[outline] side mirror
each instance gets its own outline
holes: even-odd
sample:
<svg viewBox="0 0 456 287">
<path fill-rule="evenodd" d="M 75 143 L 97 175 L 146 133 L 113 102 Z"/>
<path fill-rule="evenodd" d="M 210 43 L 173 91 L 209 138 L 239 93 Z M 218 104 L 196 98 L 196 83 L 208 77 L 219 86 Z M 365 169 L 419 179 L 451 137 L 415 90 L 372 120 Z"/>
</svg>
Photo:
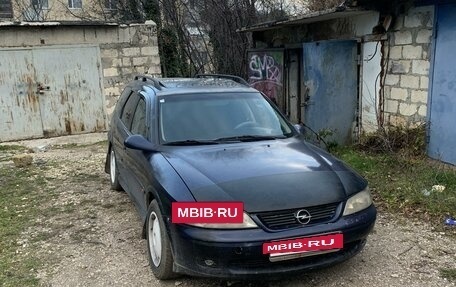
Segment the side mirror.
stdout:
<svg viewBox="0 0 456 287">
<path fill-rule="evenodd" d="M 150 152 L 155 152 L 156 150 L 155 146 L 145 138 L 141 135 L 132 135 L 125 139 L 124 144 L 127 147 L 133 149 Z"/>
</svg>

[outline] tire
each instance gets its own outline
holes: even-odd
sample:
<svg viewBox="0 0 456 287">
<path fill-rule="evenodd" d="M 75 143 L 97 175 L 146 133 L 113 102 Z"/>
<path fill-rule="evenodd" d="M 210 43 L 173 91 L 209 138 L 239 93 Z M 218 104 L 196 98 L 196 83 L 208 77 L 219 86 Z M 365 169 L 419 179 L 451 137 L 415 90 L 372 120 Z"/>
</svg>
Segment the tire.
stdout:
<svg viewBox="0 0 456 287">
<path fill-rule="evenodd" d="M 156 200 L 153 200 L 150 204 L 148 210 L 146 222 L 146 236 L 148 251 L 148 256 L 151 269 L 157 279 L 164 280 L 174 278 L 177 276 L 173 271 L 173 258 L 169 239 L 160 209 Z"/>
<path fill-rule="evenodd" d="M 117 168 L 117 165 L 115 153 L 113 148 L 111 146 L 110 151 L 110 174 L 109 172 L 110 177 L 111 189 L 117 191 L 121 191 L 123 190 L 119 182 L 119 172 Z"/>
</svg>

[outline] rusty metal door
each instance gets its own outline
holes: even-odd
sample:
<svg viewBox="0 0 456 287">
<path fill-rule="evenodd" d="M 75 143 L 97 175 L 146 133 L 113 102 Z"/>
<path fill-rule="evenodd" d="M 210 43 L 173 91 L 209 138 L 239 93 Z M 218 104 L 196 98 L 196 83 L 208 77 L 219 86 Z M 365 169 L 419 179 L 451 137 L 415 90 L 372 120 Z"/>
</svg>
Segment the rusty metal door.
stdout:
<svg viewBox="0 0 456 287">
<path fill-rule="evenodd" d="M 0 56 L 0 123 L 0 141 L 16 140 L 100 131 L 105 129 L 106 118 L 99 50 L 98 46 L 56 46 L 54 47 L 41 47 L 26 49 L 1 49 Z"/>
<path fill-rule="evenodd" d="M 358 83 L 357 76 L 357 42 L 350 40 L 336 40 L 307 43 L 303 43 L 303 55 L 304 81 L 307 92 L 304 101 L 304 113 L 305 124 L 325 139 L 329 143 L 345 144 L 350 143 L 352 137 L 353 127 L 356 120 L 356 114 L 358 91 L 357 87 Z"/>
<path fill-rule="evenodd" d="M 101 74 L 99 49 L 95 46 L 81 46 L 77 47 L 69 46 L 67 47 L 53 47 L 33 50 L 33 57 L 36 74 L 36 81 L 40 91 L 39 97 L 44 136 L 52 136 L 100 131 L 105 129 L 105 107 L 101 82 Z"/>
<path fill-rule="evenodd" d="M 428 153 L 430 157 L 455 165 L 456 165 L 456 154 L 455 150 L 456 142 L 456 131 L 455 127 L 456 117 L 456 59 L 453 54 L 456 48 L 456 4 L 448 4 L 446 5 L 439 5 L 437 9 L 437 26 L 434 34 L 435 40 L 434 44 L 433 71 L 431 84 L 429 104 L 430 108 L 429 113 L 429 138 Z"/>
<path fill-rule="evenodd" d="M 32 51 L 29 49 L 18 50 L 4 49 L 0 51 L 0 141 L 14 140 L 18 139 L 43 137 L 39 102 L 36 93 L 36 86 L 33 81 L 35 77 L 32 60 Z"/>
</svg>

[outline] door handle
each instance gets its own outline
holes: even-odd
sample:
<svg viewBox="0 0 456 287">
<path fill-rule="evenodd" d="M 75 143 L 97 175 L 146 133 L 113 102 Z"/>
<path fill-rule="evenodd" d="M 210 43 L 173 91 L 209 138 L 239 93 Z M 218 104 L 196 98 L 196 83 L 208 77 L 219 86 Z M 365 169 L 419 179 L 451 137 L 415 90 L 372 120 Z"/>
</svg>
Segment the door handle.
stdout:
<svg viewBox="0 0 456 287">
<path fill-rule="evenodd" d="M 301 103 L 301 107 L 306 107 L 312 105 L 316 104 L 315 103 L 314 101 L 309 100 L 307 101 L 303 102 L 305 103 Z"/>
<path fill-rule="evenodd" d="M 44 94 L 45 91 L 49 91 L 50 90 L 50 86 L 45 86 L 41 83 L 38 83 L 37 88 L 37 93 L 40 94 Z"/>
<path fill-rule="evenodd" d="M 309 87 L 305 85 L 304 87 L 304 91 L 303 96 L 304 100 L 301 104 L 301 107 L 305 107 L 309 105 L 312 105 L 313 103 L 314 102 L 310 100 L 310 94 Z"/>
</svg>

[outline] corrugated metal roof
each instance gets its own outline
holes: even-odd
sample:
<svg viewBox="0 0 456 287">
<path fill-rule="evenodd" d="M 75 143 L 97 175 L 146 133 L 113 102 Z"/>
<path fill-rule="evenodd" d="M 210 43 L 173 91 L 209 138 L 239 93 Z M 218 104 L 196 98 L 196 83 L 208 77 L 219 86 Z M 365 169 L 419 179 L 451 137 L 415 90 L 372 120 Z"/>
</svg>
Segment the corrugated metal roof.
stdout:
<svg viewBox="0 0 456 287">
<path fill-rule="evenodd" d="M 289 25 L 307 24 L 312 23 L 324 21 L 333 19 L 342 18 L 360 15 L 365 14 L 371 12 L 370 10 L 366 10 L 362 8 L 356 8 L 336 7 L 331 9 L 315 12 L 310 13 L 302 15 L 290 17 L 286 19 L 278 20 L 267 22 L 257 24 L 239 29 L 238 32 L 248 32 L 261 31 L 273 29 Z"/>
</svg>

